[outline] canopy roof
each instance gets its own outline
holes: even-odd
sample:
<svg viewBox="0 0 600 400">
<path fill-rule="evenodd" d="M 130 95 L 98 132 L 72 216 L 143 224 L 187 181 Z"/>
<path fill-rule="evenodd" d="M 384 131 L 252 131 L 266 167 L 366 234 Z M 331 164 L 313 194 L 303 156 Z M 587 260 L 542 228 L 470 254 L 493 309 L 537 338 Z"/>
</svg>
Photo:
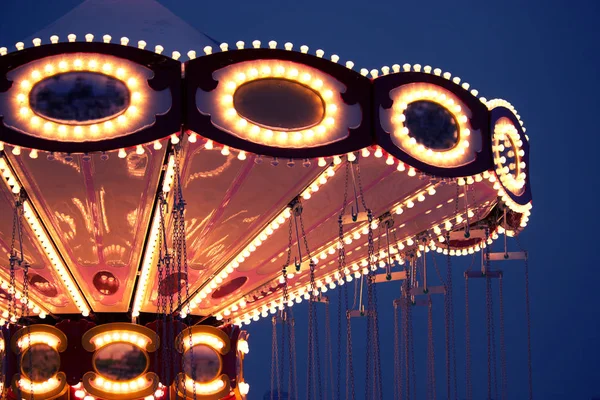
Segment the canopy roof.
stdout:
<svg viewBox="0 0 600 400">
<path fill-rule="evenodd" d="M 134 43 L 140 40 L 148 42 L 148 47 L 152 48 L 156 45 L 162 45 L 168 53 L 177 50 L 184 53 L 191 49 L 199 49 L 217 44 L 215 40 L 198 31 L 155 0 L 87 0 L 31 37 L 39 37 L 46 41 L 51 35 L 58 35 L 62 39 L 66 39 L 67 35 L 73 33 L 80 35 L 90 33 L 99 38 L 106 34 L 110 34 L 116 42 L 122 37 L 127 37 Z"/>
</svg>

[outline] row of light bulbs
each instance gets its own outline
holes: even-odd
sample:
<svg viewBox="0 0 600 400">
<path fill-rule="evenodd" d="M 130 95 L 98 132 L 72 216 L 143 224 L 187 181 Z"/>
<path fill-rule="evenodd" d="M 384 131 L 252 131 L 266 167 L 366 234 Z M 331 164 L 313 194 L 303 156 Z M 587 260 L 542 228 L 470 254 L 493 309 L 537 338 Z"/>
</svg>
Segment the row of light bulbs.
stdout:
<svg viewBox="0 0 600 400">
<path fill-rule="evenodd" d="M 315 283 L 315 296 L 337 287 L 369 273 L 369 267 L 368 256 L 354 262 L 345 268 L 342 275 L 336 270 L 317 279 Z M 486 243 L 458 251 L 448 249 L 437 245 L 434 240 L 430 240 L 426 246 L 416 243 L 414 239 L 409 237 L 394 243 L 390 243 L 394 259 L 401 265 L 405 263 L 399 252 L 407 246 L 415 246 L 417 258 L 421 256 L 423 252 L 435 251 L 442 254 L 459 255 L 471 254 L 485 247 Z M 258 305 L 252 310 L 246 310 L 243 315 L 233 318 L 233 323 L 238 325 L 249 324 L 276 312 L 277 308 L 283 309 L 284 305 L 282 297 L 269 306 L 263 305 Z M 310 283 L 289 294 L 288 306 L 310 299 Z M 457 217 L 447 219 L 437 226 L 438 229 L 431 230 L 430 237 L 439 232 L 440 236 L 445 232 L 449 232 L 452 228 L 452 219 L 457 225 L 456 218 L 460 217 L 464 218 L 467 214 L 458 214 Z M 380 268 L 384 268 L 388 253 L 383 249 L 378 258 L 372 260 L 371 264 L 375 269 L 378 262 Z M 499 237 L 496 231 L 489 236 L 488 244 Z M 216 319 L 223 319 L 222 315 L 218 314 Z"/>
<path fill-rule="evenodd" d="M 464 215 L 459 214 L 454 218 L 449 218 L 432 228 L 430 234 L 443 240 L 442 232 L 451 230 L 453 226 L 462 223 L 467 215 L 470 219 L 475 216 L 471 209 Z M 397 214 L 403 205 L 410 209 L 414 205 L 414 201 L 425 201 L 425 192 L 431 196 L 436 194 L 435 187 L 438 185 L 430 185 L 414 196 L 396 204 L 391 209 Z M 336 280 L 340 284 L 344 284 L 337 270 L 322 277 L 316 281 L 316 287 L 323 293 L 327 291 L 327 285 L 331 289 L 336 288 Z M 357 278 L 362 274 L 368 274 L 368 258 L 366 257 L 354 263 L 352 267 L 347 267 L 344 275 L 349 283 L 352 279 L 352 275 Z M 392 253 L 400 265 L 404 263 L 400 256 L 400 251 L 415 245 L 414 239 L 410 237 L 392 244 Z M 362 234 L 368 233 L 368 225 L 363 224 L 349 231 L 343 239 L 345 244 L 351 244 L 353 239 L 358 240 Z M 291 293 L 289 304 L 293 304 L 294 299 L 299 304 L 304 299 L 310 299 L 310 284 Z M 342 243 L 336 243 L 317 253 L 313 259 L 315 263 L 337 253 Z M 231 315 L 238 312 L 243 313 L 242 308 L 234 305 L 217 314 L 216 319 L 232 318 Z M 272 304 L 272 306 L 265 308 L 258 315 L 266 317 L 269 311 L 274 314 L 276 305 Z M 384 267 L 388 252 L 382 251 L 379 261 L 380 267 Z M 417 251 L 430 251 L 429 247 L 417 244 Z M 249 323 L 249 318 L 243 318 L 237 317 L 238 322 Z M 440 253 L 448 254 L 447 250 L 440 247 L 436 250 Z M 372 229 L 378 229 L 377 221 L 372 221 Z M 256 321 L 259 317 L 255 311 L 251 318 Z M 284 283 L 282 276 L 278 283 Z M 283 307 L 282 298 L 278 303 Z M 454 250 L 451 250 L 451 255 L 454 255 Z M 248 315 L 252 312 L 247 310 Z"/>
<path fill-rule="evenodd" d="M 23 204 L 23 213 L 26 220 L 33 232 L 35 237 L 41 246 L 47 258 L 62 281 L 70 296 L 83 316 L 88 316 L 90 310 L 81 293 L 72 278 L 46 232 L 41 223 L 38 217 L 33 210 L 29 200 L 25 200 Z M 0 171 L 9 190 L 16 194 L 20 192 L 21 186 L 4 158 L 0 158 Z"/>
<path fill-rule="evenodd" d="M 139 316 L 147 289 L 151 272 L 158 250 L 159 237 L 161 225 L 160 214 L 161 216 L 161 204 L 156 204 L 154 213 L 142 263 L 142 267 L 139 278 L 132 309 L 132 316 L 135 317 Z M 167 167 L 164 175 L 162 191 L 165 196 L 170 192 L 175 178 L 175 159 L 172 154 L 168 160 Z"/>
<path fill-rule="evenodd" d="M 273 219 L 241 252 L 237 254 L 229 264 L 216 276 L 208 282 L 191 300 L 181 314 L 186 315 L 196 308 L 200 302 L 204 299 L 237 268 L 260 246 L 278 229 L 292 216 L 292 209 L 288 206 Z M 334 176 L 339 164 L 329 167 L 313 180 L 302 193 L 302 197 L 307 200 Z M 244 301 L 238 307 L 245 307 Z"/>
</svg>

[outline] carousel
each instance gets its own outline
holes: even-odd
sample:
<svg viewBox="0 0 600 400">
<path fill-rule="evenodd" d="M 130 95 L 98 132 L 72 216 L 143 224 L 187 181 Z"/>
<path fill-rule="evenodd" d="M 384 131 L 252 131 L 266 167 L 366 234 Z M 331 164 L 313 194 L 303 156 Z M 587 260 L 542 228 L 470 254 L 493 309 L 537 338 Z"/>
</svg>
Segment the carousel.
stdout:
<svg viewBox="0 0 600 400">
<path fill-rule="evenodd" d="M 35 40 L 0 50 L 0 279 L 2 399 L 254 399 L 244 375 L 244 361 L 249 351 L 249 336 L 243 327 L 266 318 L 265 334 L 274 336 L 271 358 L 271 399 L 298 399 L 298 387 L 306 387 L 307 399 L 362 399 L 354 389 L 355 374 L 366 377 L 365 399 L 383 399 L 382 385 L 393 386 L 395 399 L 472 397 L 468 289 L 466 294 L 467 330 L 454 327 L 452 263 L 456 257 L 473 257 L 475 266 L 464 271 L 465 281 L 485 287 L 487 321 L 476 321 L 488 330 L 488 399 L 507 398 L 501 261 L 518 260 L 528 268 L 525 250 L 510 252 L 508 245 L 527 225 L 532 205 L 528 168 L 529 142 L 519 114 L 508 101 L 484 98 L 464 80 L 430 65 L 398 64 L 367 71 L 322 50 L 285 43 L 252 41 L 210 46 L 184 53 L 124 37 L 96 36 L 84 33 Z M 379 347 L 381 330 L 394 331 L 394 382 L 382 382 L 382 353 Z M 353 319 L 366 320 L 366 365 L 353 364 Z M 427 349 L 415 349 L 412 316 L 417 308 L 429 310 Z M 445 326 L 445 371 L 435 367 L 433 324 Z M 415 353 L 427 355 L 427 393 L 415 393 Z M 377 289 L 382 284 L 396 285 L 402 295 L 391 305 L 377 305 Z M 456 340 L 466 340 L 466 382 L 457 382 Z M 377 316 L 384 306 L 395 313 L 395 327 L 380 327 Z M 306 382 L 296 379 L 299 357 L 307 364 Z M 294 309 L 309 313 L 306 326 L 295 324 Z M 444 321 L 433 321 L 432 307 L 443 308 Z M 298 341 L 306 341 L 308 355 L 295 354 Z M 338 307 L 329 318 L 329 299 L 336 296 Z M 445 393 L 436 393 L 436 377 L 445 381 Z M 327 327 L 318 326 L 325 310 Z"/>
</svg>

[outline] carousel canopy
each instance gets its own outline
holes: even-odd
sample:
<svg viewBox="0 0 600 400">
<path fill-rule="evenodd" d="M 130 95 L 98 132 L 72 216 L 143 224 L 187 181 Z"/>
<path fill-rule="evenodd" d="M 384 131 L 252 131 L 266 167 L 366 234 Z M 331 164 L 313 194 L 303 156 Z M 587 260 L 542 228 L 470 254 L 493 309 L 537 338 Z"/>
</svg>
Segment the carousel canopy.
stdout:
<svg viewBox="0 0 600 400">
<path fill-rule="evenodd" d="M 335 287 L 340 280 L 336 255 L 341 242 L 345 242 L 348 279 L 366 273 L 368 227 L 393 226 L 393 241 L 388 229 L 384 253 L 400 262 L 412 251 L 437 251 L 460 255 L 478 251 L 502 230 L 516 231 L 526 224 L 532 202 L 527 173 L 528 142 L 518 114 L 507 101 L 483 99 L 469 84 L 435 67 L 405 64 L 368 71 L 317 49 L 313 56 L 306 46 L 253 42 L 214 46 L 211 39 L 194 31 L 154 1 L 102 1 L 89 0 L 41 32 L 50 40 L 34 38 L 32 48 L 18 42 L 15 53 L 2 48 L 0 94 L 3 191 L 0 204 L 2 215 L 11 216 L 18 196 L 27 222 L 23 237 L 22 255 L 31 268 L 29 279 L 34 309 L 40 315 L 100 312 L 125 313 L 156 312 L 161 294 L 183 295 L 181 312 L 249 322 L 280 304 L 284 263 L 291 296 L 301 301 L 309 289 L 309 264 L 312 259 L 320 292 Z M 161 232 L 170 237 L 169 224 L 161 230 L 161 198 L 171 210 L 174 175 L 178 174 L 185 200 L 188 273 L 176 272 L 160 281 L 156 269 Z M 109 26 L 144 35 L 157 43 L 101 32 L 107 23 L 95 17 L 109 12 L 115 23 Z M 0 220 L 0 249 L 11 255 L 13 221 L 11 217 Z M 339 238 L 339 216 L 352 209 L 344 237 Z M 192 48 L 185 56 L 161 44 L 177 40 L 177 45 Z M 493 230 L 485 234 L 476 224 L 489 218 Z M 134 6 L 139 19 L 130 24 L 128 8 Z M 8 265 L 5 257 L 2 279 L 8 286 Z M 84 34 L 65 34 L 75 27 L 84 30 Z M 189 282 L 189 293 L 181 293 L 182 282 Z M 288 249 L 298 248 L 290 260 Z"/>
</svg>

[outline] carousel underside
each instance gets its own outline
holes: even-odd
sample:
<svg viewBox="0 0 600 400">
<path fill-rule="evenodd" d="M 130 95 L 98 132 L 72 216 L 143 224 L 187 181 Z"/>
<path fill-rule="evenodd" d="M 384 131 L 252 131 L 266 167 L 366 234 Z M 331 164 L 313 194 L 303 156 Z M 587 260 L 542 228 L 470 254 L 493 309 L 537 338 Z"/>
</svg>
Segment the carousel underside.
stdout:
<svg viewBox="0 0 600 400">
<path fill-rule="evenodd" d="M 427 292 L 427 281 L 417 276 L 416 267 L 429 253 L 458 256 L 482 251 L 502 234 L 513 236 L 526 226 L 532 205 L 528 171 L 529 144 L 519 116 L 507 101 L 482 99 L 468 84 L 434 67 L 404 64 L 370 71 L 354 70 L 351 62 L 341 64 L 336 54 L 326 58 L 320 49 L 312 56 L 304 45 L 296 52 L 291 45 L 236 43 L 237 49 L 205 50 L 202 57 L 191 51 L 184 63 L 176 51 L 168 58 L 160 45 L 150 52 L 143 41 L 132 47 L 128 40 L 71 36 L 64 43 L 53 37 L 48 45 L 35 40 L 32 48 L 17 43 L 17 52 L 0 49 L 0 254 L 0 294 L 3 330 L 4 385 L 13 397 L 45 399 L 68 395 L 89 399 L 132 399 L 171 396 L 208 399 L 245 398 L 248 388 L 241 364 L 247 349 L 247 334 L 238 327 L 283 312 L 301 301 L 317 302 L 324 293 L 357 278 L 369 283 L 395 279 L 405 281 L 407 298 L 418 290 Z M 112 348 L 143 360 L 139 374 L 121 375 L 100 364 Z M 35 371 L 35 347 L 60 359 L 54 372 Z M 205 380 L 196 376 L 193 360 L 205 357 L 219 369 Z M 175 361 L 165 370 L 164 357 Z"/>
</svg>

